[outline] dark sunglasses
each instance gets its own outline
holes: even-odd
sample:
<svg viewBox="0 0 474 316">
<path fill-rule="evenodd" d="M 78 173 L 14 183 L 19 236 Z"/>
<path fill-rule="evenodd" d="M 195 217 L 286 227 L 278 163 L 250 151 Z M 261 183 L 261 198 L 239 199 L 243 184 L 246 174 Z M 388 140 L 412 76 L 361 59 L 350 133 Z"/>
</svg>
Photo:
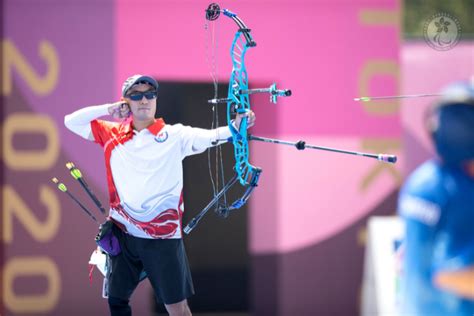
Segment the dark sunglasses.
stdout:
<svg viewBox="0 0 474 316">
<path fill-rule="evenodd" d="M 157 97 L 157 92 L 155 91 L 148 91 L 144 92 L 135 92 L 129 95 L 127 95 L 127 97 L 134 101 L 141 101 L 144 95 L 147 100 L 151 100 Z"/>
</svg>

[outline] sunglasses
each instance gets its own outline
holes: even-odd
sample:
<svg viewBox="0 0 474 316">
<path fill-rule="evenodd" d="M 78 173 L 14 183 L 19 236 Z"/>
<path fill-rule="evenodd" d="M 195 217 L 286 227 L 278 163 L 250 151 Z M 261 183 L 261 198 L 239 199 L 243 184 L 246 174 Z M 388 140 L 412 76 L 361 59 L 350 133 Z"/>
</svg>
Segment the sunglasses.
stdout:
<svg viewBox="0 0 474 316">
<path fill-rule="evenodd" d="M 134 101 L 139 101 L 143 99 L 143 97 L 144 95 L 147 100 L 151 100 L 157 97 L 157 92 L 155 91 L 148 91 L 144 92 L 135 92 L 131 94 L 126 96 L 127 97 Z"/>
</svg>

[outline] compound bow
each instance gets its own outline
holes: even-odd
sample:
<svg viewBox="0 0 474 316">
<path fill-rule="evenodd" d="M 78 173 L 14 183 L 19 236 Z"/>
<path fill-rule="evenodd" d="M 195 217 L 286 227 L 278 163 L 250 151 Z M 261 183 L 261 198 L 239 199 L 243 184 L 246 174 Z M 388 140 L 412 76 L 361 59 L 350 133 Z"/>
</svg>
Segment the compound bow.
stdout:
<svg viewBox="0 0 474 316">
<path fill-rule="evenodd" d="M 221 13 L 230 18 L 237 24 L 238 28 L 233 40 L 230 51 L 233 66 L 229 82 L 227 98 L 217 98 L 217 89 L 215 80 L 215 98 L 207 102 L 214 104 L 227 103 L 227 123 L 233 136 L 228 141 L 233 142 L 234 150 L 235 164 L 234 168 L 235 174 L 214 197 L 209 203 L 197 216 L 193 218 L 183 230 L 186 234 L 190 233 L 200 220 L 214 205 L 218 206 L 215 212 L 226 218 L 232 210 L 238 209 L 246 203 L 258 183 L 262 169 L 249 163 L 249 152 L 248 141 L 253 140 L 295 146 L 299 151 L 308 148 L 355 155 L 372 158 L 382 161 L 392 163 L 396 163 L 396 156 L 391 155 L 363 153 L 313 145 L 308 145 L 303 141 L 293 142 L 254 136 L 247 133 L 247 120 L 244 116 L 239 127 L 235 127 L 231 118 L 234 113 L 241 114 L 245 113 L 251 109 L 249 95 L 257 93 L 270 93 L 270 102 L 277 103 L 278 97 L 292 96 L 291 90 L 278 90 L 274 82 L 269 88 L 249 89 L 247 71 L 245 65 L 245 56 L 248 49 L 256 46 L 250 30 L 236 14 L 226 9 L 221 10 L 218 4 L 212 2 L 206 10 L 206 20 L 215 21 Z M 238 180 L 246 189 L 243 195 L 229 206 L 220 206 L 219 201 Z"/>
</svg>

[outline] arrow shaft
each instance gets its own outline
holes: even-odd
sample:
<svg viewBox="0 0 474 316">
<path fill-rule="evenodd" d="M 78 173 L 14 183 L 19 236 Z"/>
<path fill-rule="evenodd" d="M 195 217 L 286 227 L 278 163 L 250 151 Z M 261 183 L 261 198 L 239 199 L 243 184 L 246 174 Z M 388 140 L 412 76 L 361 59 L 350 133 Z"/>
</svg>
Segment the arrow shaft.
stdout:
<svg viewBox="0 0 474 316">
<path fill-rule="evenodd" d="M 79 205 L 84 212 L 96 222 L 98 222 L 94 215 L 80 202 L 77 198 L 68 191 L 65 191 L 65 193 Z"/>
<path fill-rule="evenodd" d="M 386 96 L 370 97 L 366 97 L 354 98 L 354 101 L 361 101 L 365 102 L 377 100 L 394 99 L 416 98 L 421 97 L 433 97 L 442 96 L 442 94 L 416 94 L 412 95 L 404 95 Z"/>
</svg>

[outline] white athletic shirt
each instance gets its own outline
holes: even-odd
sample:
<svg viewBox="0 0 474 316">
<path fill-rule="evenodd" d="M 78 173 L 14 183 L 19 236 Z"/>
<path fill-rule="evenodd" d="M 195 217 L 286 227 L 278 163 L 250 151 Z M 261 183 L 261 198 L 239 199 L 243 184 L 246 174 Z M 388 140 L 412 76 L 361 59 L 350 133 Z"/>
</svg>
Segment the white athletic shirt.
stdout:
<svg viewBox="0 0 474 316">
<path fill-rule="evenodd" d="M 187 156 L 203 152 L 215 142 L 230 137 L 231 133 L 229 127 L 223 127 L 212 130 L 194 128 L 180 124 L 168 125 L 161 119 L 156 119 L 154 124 L 139 132 L 133 129 L 133 122 L 131 118 L 119 123 L 90 118 L 95 110 L 95 118 L 104 115 L 97 107 L 90 107 L 91 111 L 80 110 L 65 117 L 65 124 L 70 130 L 89 140 L 91 131 L 95 142 L 103 147 L 104 151 L 110 202 L 110 217 L 131 235 L 143 238 L 182 238 L 182 215 L 184 211 L 182 190 L 183 186 L 183 175 L 182 160 Z"/>
</svg>

